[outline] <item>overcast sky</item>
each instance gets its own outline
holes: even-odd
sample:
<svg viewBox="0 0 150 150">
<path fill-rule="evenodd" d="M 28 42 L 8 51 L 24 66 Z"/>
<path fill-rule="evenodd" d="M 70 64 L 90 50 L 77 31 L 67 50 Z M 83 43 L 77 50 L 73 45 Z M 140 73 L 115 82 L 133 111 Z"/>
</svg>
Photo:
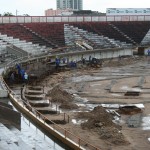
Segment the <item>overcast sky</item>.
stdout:
<svg viewBox="0 0 150 150">
<path fill-rule="evenodd" d="M 56 0 L 0 0 L 0 14 L 2 14 L 5 12 L 10 12 L 14 15 L 16 15 L 16 9 L 18 15 L 28 14 L 31 16 L 43 16 L 44 14 L 44 10 L 51 8 L 56 9 Z M 83 0 L 83 9 L 88 10 L 90 10 L 102 12 L 106 12 L 106 8 L 150 8 L 150 0 Z"/>
</svg>

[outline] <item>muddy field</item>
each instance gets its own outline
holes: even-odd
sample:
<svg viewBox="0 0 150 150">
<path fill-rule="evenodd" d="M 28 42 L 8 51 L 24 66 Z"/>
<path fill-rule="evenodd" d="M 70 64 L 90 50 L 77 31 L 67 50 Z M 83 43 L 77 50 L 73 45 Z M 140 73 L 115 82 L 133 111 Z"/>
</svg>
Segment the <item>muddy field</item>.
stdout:
<svg viewBox="0 0 150 150">
<path fill-rule="evenodd" d="M 48 119 L 59 119 L 63 117 L 63 113 L 66 113 L 69 117 L 69 123 L 60 126 L 80 137 L 100 149 L 105 150 L 149 150 L 150 144 L 150 83 L 150 67 L 149 58 L 143 57 L 129 57 L 131 58 L 114 59 L 108 60 L 103 62 L 103 66 L 99 68 L 94 68 L 85 66 L 80 66 L 79 69 L 74 69 L 66 71 L 62 71 L 48 76 L 40 81 L 39 85 L 44 86 L 44 90 L 46 94 L 46 98 L 50 100 L 50 102 L 59 106 L 60 114 L 54 115 L 49 115 Z"/>
<path fill-rule="evenodd" d="M 103 150 L 111 150 L 109 149 L 118 150 L 122 149 L 125 150 L 148 150 L 150 146 L 150 141 L 148 140 L 150 137 L 150 122 L 149 124 L 150 116 L 150 101 L 149 99 L 150 95 L 149 70 L 150 66 L 148 58 L 142 57 L 143 58 L 136 57 L 138 58 L 124 58 L 121 60 L 116 59 L 105 61 L 102 68 L 90 68 L 84 67 L 81 69 L 72 70 L 64 72 L 59 72 L 56 74 L 45 78 L 41 83 L 41 85 L 45 85 L 45 81 L 47 82 L 47 86 L 45 87 L 45 91 L 47 91 L 47 98 L 51 99 L 53 103 L 57 102 L 59 104 L 61 113 L 67 113 L 70 117 L 70 122 L 65 125 L 61 126 L 68 130 L 72 132 L 78 136 Z M 118 106 L 125 105 L 127 104 L 139 104 L 138 107 L 130 107 L 130 109 L 126 109 L 124 114 Z M 137 91 L 140 93 L 139 96 L 125 96 L 126 91 Z M 111 112 L 112 110 L 118 112 L 119 116 Z M 101 104 L 107 104 L 105 109 L 101 105 Z M 134 125 L 130 125 L 135 121 L 139 122 Z M 58 118 L 58 115 L 54 117 Z M 131 119 L 134 117 L 134 121 Z M 144 106 L 144 108 L 139 106 Z"/>
</svg>

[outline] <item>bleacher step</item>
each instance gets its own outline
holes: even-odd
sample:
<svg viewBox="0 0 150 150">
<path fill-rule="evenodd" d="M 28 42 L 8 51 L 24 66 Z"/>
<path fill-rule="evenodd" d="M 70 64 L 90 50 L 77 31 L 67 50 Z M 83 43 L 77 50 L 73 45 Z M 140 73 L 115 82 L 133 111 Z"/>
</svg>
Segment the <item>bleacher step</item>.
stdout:
<svg viewBox="0 0 150 150">
<path fill-rule="evenodd" d="M 9 150 L 28 150 L 26 149 L 31 150 L 33 149 L 21 139 L 22 138 L 17 137 L 17 135 L 12 132 L 6 127 L 2 124 L 0 122 L 0 134 L 1 132 L 0 137 L 0 149 L 3 150 L 6 148 L 7 150 L 11 149 Z"/>
<path fill-rule="evenodd" d="M 20 139 L 30 146 L 32 150 L 34 149 L 37 150 L 42 150 L 40 149 L 47 150 L 51 150 L 51 149 L 53 150 L 51 143 L 50 143 L 46 140 L 44 138 L 44 134 L 37 130 L 35 126 L 30 123 L 30 125 L 28 121 L 28 120 L 22 118 L 22 124 L 21 133 L 19 130 L 15 128 L 12 130 L 11 131 Z M 28 150 L 27 148 L 26 150 Z"/>
</svg>

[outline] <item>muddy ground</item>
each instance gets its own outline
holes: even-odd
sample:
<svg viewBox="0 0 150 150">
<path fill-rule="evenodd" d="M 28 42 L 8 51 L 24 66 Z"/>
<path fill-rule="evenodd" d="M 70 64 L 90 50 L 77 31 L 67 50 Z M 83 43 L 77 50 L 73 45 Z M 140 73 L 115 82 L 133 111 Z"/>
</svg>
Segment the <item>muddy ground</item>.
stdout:
<svg viewBox="0 0 150 150">
<path fill-rule="evenodd" d="M 61 113 L 56 115 L 49 116 L 49 119 L 58 118 L 64 113 L 69 114 L 69 123 L 60 126 L 80 137 L 100 149 L 105 150 L 149 150 L 150 145 L 150 141 L 147 139 L 150 138 L 150 98 L 150 74 L 149 76 L 150 70 L 149 58 L 143 57 L 129 57 L 131 58 L 113 59 L 104 61 L 102 68 L 93 68 L 85 66 L 81 66 L 80 69 L 74 69 L 67 71 L 63 71 L 55 73 L 54 75 L 50 75 L 42 80 L 39 85 L 44 85 L 47 98 L 53 103 L 57 103 L 59 107 Z M 143 104 L 146 108 L 136 108 L 136 111 L 132 110 L 128 113 L 123 113 L 117 108 L 111 109 L 102 107 L 101 104 L 111 104 L 112 107 L 114 103 L 115 104 Z M 139 123 L 136 127 L 132 127 L 128 125 L 128 120 L 131 116 L 136 114 L 139 116 Z M 141 95 L 137 96 L 125 96 L 126 91 L 139 91 Z M 117 114 L 110 113 L 110 110 L 114 110 L 119 113 L 120 116 L 115 115 Z M 148 117 L 147 122 L 143 122 L 144 117 Z"/>
<path fill-rule="evenodd" d="M 150 142 L 148 140 L 150 137 L 150 130 L 144 130 L 142 118 L 150 115 L 150 99 L 149 101 L 150 93 L 150 81 L 149 70 L 150 66 L 148 58 L 144 57 L 132 57 L 128 58 L 106 60 L 101 68 L 92 68 L 84 66 L 80 69 L 72 70 L 64 72 L 59 72 L 54 75 L 45 78 L 40 84 L 42 85 L 46 83 L 47 98 L 51 99 L 51 101 L 59 103 L 59 106 L 62 113 L 64 112 L 68 114 L 71 121 L 65 125 L 61 125 L 66 129 L 74 133 L 78 136 L 96 146 L 101 149 L 105 150 L 111 150 L 109 149 L 118 150 L 148 150 L 150 146 Z M 132 110 L 125 114 L 118 111 L 120 115 L 119 119 L 115 120 L 113 115 L 107 111 L 108 110 L 102 107 L 101 108 L 101 104 L 144 104 L 145 108 L 137 109 L 141 111 L 137 111 Z M 138 121 L 141 123 L 136 127 L 129 127 L 128 122 L 129 117 L 136 114 L 140 114 Z M 125 92 L 139 90 L 141 94 L 138 96 L 125 96 Z M 141 79 L 144 75 L 144 81 Z M 57 115 L 55 118 L 59 117 Z M 115 109 L 116 111 L 119 109 Z"/>
</svg>

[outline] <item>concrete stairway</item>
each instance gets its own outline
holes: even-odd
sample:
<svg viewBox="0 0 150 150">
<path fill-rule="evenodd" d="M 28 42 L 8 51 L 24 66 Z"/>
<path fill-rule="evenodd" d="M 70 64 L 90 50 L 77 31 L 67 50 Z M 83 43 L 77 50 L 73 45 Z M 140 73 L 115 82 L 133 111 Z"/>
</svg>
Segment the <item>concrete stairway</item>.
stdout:
<svg viewBox="0 0 150 150">
<path fill-rule="evenodd" d="M 24 95 L 25 97 L 32 107 L 33 107 L 39 112 L 43 114 L 56 114 L 57 112 L 57 111 L 52 109 L 50 106 L 50 101 L 46 99 L 45 100 L 45 95 L 43 87 L 37 86 L 37 89 L 36 86 L 32 87 L 26 87 Z"/>
</svg>

